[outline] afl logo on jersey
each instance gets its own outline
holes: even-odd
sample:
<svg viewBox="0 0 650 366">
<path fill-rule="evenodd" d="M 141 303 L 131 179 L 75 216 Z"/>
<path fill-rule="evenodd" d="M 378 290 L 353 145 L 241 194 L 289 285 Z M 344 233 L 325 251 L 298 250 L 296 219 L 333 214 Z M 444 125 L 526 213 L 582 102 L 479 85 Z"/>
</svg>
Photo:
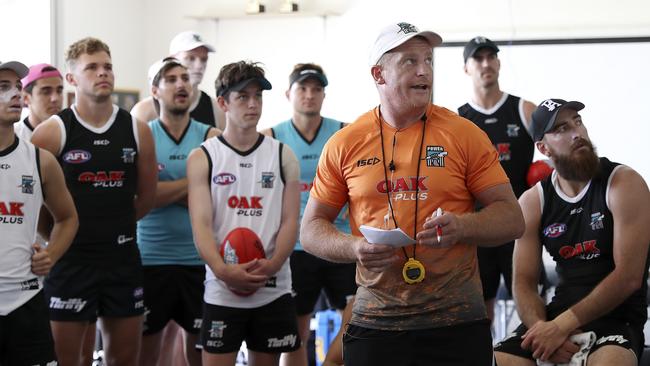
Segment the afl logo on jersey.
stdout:
<svg viewBox="0 0 650 366">
<path fill-rule="evenodd" d="M 214 177 L 213 178 L 213 183 L 219 185 L 229 185 L 237 181 L 236 176 L 230 173 L 221 173 Z"/>
<path fill-rule="evenodd" d="M 565 232 L 566 232 L 566 224 L 560 223 L 555 223 L 551 225 L 550 225 L 544 229 L 543 234 L 544 232 L 544 236 L 551 238 L 556 238 L 560 236 Z"/>
<path fill-rule="evenodd" d="M 91 155 L 89 152 L 82 150 L 71 150 L 64 154 L 63 159 L 66 163 L 75 164 L 85 163 L 91 159 Z"/>
</svg>

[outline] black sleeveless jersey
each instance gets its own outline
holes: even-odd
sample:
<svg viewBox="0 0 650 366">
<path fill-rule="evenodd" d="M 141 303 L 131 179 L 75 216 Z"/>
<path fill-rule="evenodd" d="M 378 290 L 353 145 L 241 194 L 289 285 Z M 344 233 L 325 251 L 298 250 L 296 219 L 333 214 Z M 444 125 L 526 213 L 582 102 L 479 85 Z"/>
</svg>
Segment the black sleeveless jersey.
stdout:
<svg viewBox="0 0 650 366">
<path fill-rule="evenodd" d="M 79 219 L 79 228 L 73 243 L 65 255 L 66 259 L 88 263 L 100 262 L 104 264 L 112 263 L 121 263 L 139 258 L 136 242 L 136 226 L 134 200 L 137 184 L 137 145 L 135 137 L 133 120 L 130 114 L 125 110 L 114 107 L 115 111 L 104 127 L 89 129 L 79 121 L 72 109 L 68 108 L 58 114 L 63 123 L 65 136 L 65 143 L 58 158 L 63 170 L 68 188 L 74 200 Z"/>
<path fill-rule="evenodd" d="M 190 112 L 190 117 L 198 121 L 211 126 L 214 127 L 216 126 L 212 101 L 211 97 L 203 91 L 200 91 L 201 95 L 200 96 L 199 101 L 195 108 Z"/>
<path fill-rule="evenodd" d="M 504 98 L 493 108 L 494 112 L 490 114 L 485 110 L 479 111 L 467 103 L 458 108 L 459 115 L 472 121 L 486 133 L 494 145 L 499 155 L 499 160 L 509 179 L 515 194 L 518 198 L 527 188 L 526 176 L 534 154 L 534 144 L 521 118 L 520 109 L 521 98 L 504 93 Z"/>
<path fill-rule="evenodd" d="M 607 205 L 606 198 L 610 177 L 615 168 L 620 165 L 601 157 L 599 172 L 578 196 L 571 198 L 566 196 L 554 186 L 551 176 L 542 181 L 540 186 L 543 194 L 543 209 L 541 218 L 539 238 L 556 263 L 556 270 L 559 280 L 554 297 L 548 307 L 550 317 L 554 317 L 587 296 L 615 267 L 613 255 L 613 216 Z M 644 285 L 605 317 L 643 325 L 646 319 L 646 286 Z M 647 282 L 648 262 L 646 261 L 643 284 Z"/>
</svg>

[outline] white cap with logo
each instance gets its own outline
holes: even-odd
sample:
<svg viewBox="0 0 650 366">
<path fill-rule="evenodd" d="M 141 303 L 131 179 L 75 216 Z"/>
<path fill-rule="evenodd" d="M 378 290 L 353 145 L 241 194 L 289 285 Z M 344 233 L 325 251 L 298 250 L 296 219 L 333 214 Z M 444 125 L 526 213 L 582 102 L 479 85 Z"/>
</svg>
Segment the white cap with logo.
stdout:
<svg viewBox="0 0 650 366">
<path fill-rule="evenodd" d="M 421 31 L 415 26 L 409 23 L 401 22 L 384 27 L 381 31 L 371 49 L 369 62 L 371 66 L 376 65 L 380 58 L 389 51 L 397 47 L 416 36 L 420 36 L 424 38 L 430 43 L 431 47 L 436 47 L 442 43 L 442 39 L 437 33 L 430 31 Z"/>
<path fill-rule="evenodd" d="M 210 52 L 215 52 L 215 48 L 209 44 L 203 41 L 202 37 L 197 33 L 193 31 L 185 31 L 178 34 L 171 40 L 169 50 L 169 55 L 175 55 L 180 52 L 192 50 L 199 47 L 204 47 Z"/>
</svg>

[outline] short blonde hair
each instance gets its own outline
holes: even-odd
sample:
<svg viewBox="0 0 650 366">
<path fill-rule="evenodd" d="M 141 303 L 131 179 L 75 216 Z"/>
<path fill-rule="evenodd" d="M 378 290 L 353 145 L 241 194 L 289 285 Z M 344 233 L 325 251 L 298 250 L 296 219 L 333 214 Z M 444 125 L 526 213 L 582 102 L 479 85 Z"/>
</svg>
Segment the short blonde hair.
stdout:
<svg viewBox="0 0 650 366">
<path fill-rule="evenodd" d="M 65 60 L 68 66 L 71 67 L 74 63 L 81 55 L 86 54 L 92 55 L 92 54 L 103 51 L 107 53 L 110 57 L 111 55 L 110 50 L 107 44 L 100 40 L 96 38 L 90 37 L 86 37 L 71 44 L 66 51 Z"/>
</svg>

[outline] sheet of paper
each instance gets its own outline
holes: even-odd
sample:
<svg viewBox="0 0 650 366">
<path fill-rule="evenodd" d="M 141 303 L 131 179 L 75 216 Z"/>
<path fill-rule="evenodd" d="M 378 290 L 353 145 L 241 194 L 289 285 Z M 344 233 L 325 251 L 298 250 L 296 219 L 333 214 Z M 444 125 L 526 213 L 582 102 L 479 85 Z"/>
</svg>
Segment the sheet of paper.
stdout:
<svg viewBox="0 0 650 366">
<path fill-rule="evenodd" d="M 367 241 L 372 244 L 384 244 L 396 247 L 402 247 L 416 243 L 416 241 L 407 235 L 405 232 L 398 228 L 389 230 L 380 229 L 365 225 L 361 225 L 359 228 Z"/>
</svg>

